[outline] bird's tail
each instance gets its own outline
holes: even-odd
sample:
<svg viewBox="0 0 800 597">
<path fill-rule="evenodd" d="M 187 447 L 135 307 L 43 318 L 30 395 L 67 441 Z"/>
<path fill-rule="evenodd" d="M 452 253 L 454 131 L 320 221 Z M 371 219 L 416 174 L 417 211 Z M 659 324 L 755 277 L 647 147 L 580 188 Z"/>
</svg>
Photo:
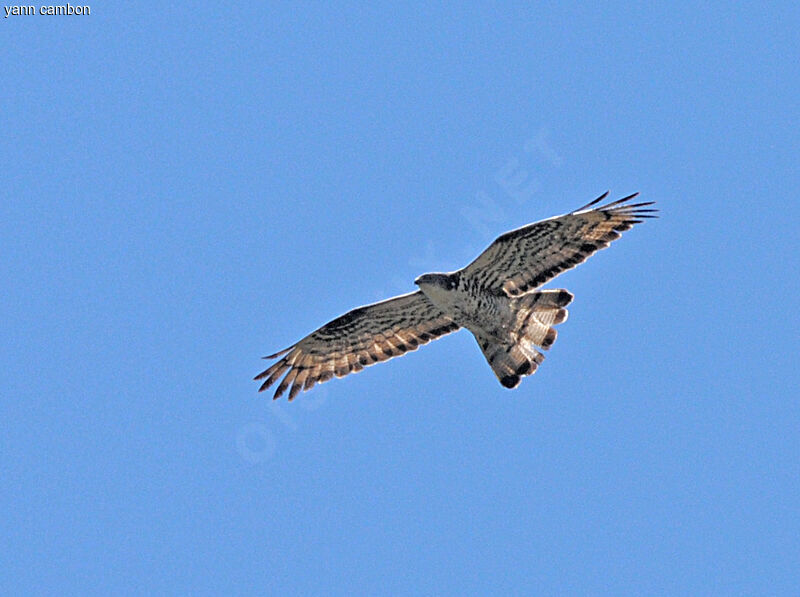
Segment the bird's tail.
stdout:
<svg viewBox="0 0 800 597">
<path fill-rule="evenodd" d="M 570 292 L 564 289 L 555 289 L 533 292 L 511 300 L 511 306 L 517 317 L 517 327 L 514 331 L 518 341 L 538 346 L 546 350 L 552 346 L 557 337 L 557 331 L 553 326 L 565 322 L 568 316 L 568 311 L 566 307 L 575 298 Z"/>
<path fill-rule="evenodd" d="M 503 343 L 477 336 L 475 336 L 489 364 L 503 386 L 509 388 L 515 388 L 519 383 L 521 377 L 534 373 L 545 356 L 535 348 L 549 349 L 556 340 L 557 332 L 553 326 L 566 321 L 568 314 L 566 307 L 573 299 L 573 295 L 565 289 L 532 292 L 511 300 L 511 307 L 516 315 L 516 321 L 511 334 L 507 341 Z"/>
</svg>

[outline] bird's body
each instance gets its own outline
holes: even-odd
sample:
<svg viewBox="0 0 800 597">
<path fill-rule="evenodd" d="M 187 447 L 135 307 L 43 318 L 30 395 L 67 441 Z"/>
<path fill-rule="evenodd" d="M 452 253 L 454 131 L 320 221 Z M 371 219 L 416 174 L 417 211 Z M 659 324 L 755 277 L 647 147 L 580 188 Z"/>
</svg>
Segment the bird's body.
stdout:
<svg viewBox="0 0 800 597">
<path fill-rule="evenodd" d="M 415 281 L 429 300 L 456 324 L 469 330 L 476 339 L 490 365 L 503 385 L 510 388 L 518 385 L 520 376 L 532 374 L 544 357 L 534 346 L 548 349 L 556 339 L 556 330 L 551 326 L 565 321 L 567 316 L 566 306 L 572 299 L 572 295 L 566 290 L 533 291 L 516 298 L 509 297 L 506 293 L 486 286 L 468 272 L 461 271 L 445 274 L 425 274 Z"/>
<path fill-rule="evenodd" d="M 514 317 L 508 297 L 501 293 L 494 293 L 480 286 L 474 279 L 454 273 L 447 274 L 428 274 L 419 278 L 415 282 L 428 299 L 432 302 L 446 315 L 460 326 L 489 337 L 502 337 L 512 323 Z M 448 289 L 448 279 L 453 279 L 453 290 Z M 430 278 L 425 276 L 442 276 L 442 278 Z"/>
<path fill-rule="evenodd" d="M 643 218 L 654 217 L 651 209 L 642 209 L 652 203 L 626 204 L 634 195 L 594 209 L 588 209 L 606 197 L 607 193 L 586 206 L 568 214 L 535 223 L 502 235 L 469 265 L 455 272 L 425 274 L 416 279 L 419 291 L 355 309 L 330 322 L 294 345 L 267 358 L 283 357 L 254 379 L 264 381 L 259 390 L 265 390 L 285 374 L 273 397 L 278 398 L 290 385 L 290 401 L 298 393 L 335 376 L 341 377 L 375 363 L 400 355 L 434 339 L 463 327 L 473 333 L 486 358 L 502 385 L 508 388 L 517 387 L 522 376 L 533 374 L 545 356 L 537 349 L 549 349 L 557 337 L 553 326 L 565 321 L 572 294 L 563 289 L 539 290 L 541 285 L 602 249 Z"/>
</svg>

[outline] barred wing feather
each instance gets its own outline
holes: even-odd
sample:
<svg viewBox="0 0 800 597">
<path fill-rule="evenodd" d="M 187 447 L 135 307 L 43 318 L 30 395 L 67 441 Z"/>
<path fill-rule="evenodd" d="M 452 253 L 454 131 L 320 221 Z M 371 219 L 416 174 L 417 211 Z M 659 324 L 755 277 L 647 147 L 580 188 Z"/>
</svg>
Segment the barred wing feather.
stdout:
<svg viewBox="0 0 800 597">
<path fill-rule="evenodd" d="M 462 276 L 475 279 L 479 287 L 503 292 L 510 297 L 520 296 L 540 286 L 565 271 L 581 263 L 597 251 L 607 247 L 625 231 L 646 218 L 655 217 L 656 209 L 646 209 L 655 202 L 629 203 L 638 193 L 599 207 L 592 207 L 607 197 L 607 192 L 587 205 L 571 213 L 534 223 L 502 235 L 471 263 L 462 270 Z"/>
<path fill-rule="evenodd" d="M 298 393 L 330 379 L 361 371 L 365 367 L 416 350 L 420 345 L 457 330 L 459 327 L 419 291 L 355 309 L 335 319 L 286 349 L 264 358 L 282 358 L 253 379 L 265 380 L 258 391 L 264 391 L 286 374 L 273 395 L 276 400 L 290 385 L 289 400 L 293 399 Z"/>
</svg>

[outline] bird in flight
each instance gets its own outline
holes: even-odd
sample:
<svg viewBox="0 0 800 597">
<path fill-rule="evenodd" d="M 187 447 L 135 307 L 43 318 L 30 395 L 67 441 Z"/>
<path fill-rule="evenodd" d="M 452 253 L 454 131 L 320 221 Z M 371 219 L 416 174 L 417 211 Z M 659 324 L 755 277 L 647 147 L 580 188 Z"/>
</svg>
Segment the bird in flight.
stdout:
<svg viewBox="0 0 800 597">
<path fill-rule="evenodd" d="M 423 274 L 416 279 L 417 291 L 354 309 L 333 320 L 287 348 L 265 358 L 278 360 L 254 379 L 263 382 L 258 391 L 264 391 L 285 375 L 274 393 L 275 400 L 289 388 L 290 402 L 298 393 L 330 379 L 361 371 L 365 367 L 416 350 L 419 346 L 464 327 L 473 334 L 491 368 L 504 388 L 515 388 L 523 377 L 534 373 L 545 357 L 538 349 L 548 350 L 558 336 L 554 326 L 565 321 L 573 295 L 565 289 L 539 289 L 544 283 L 581 263 L 598 250 L 606 248 L 625 231 L 646 218 L 653 218 L 658 210 L 647 208 L 655 202 L 629 203 L 638 193 L 597 207 L 608 196 L 608 192 L 578 210 L 534 223 L 501 235 L 470 264 L 456 272 Z"/>
</svg>

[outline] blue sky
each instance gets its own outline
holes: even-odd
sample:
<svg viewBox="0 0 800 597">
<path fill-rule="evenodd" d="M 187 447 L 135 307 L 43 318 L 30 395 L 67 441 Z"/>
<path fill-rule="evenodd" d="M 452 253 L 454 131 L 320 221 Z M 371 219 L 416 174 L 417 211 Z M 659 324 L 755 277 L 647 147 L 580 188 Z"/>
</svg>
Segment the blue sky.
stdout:
<svg viewBox="0 0 800 597">
<path fill-rule="evenodd" d="M 330 8 L 251 3 L 93 3 L 91 17 L 12 17 L 2 20 L 0 263 L 2 510 L 2 588 L 13 593 L 399 594 L 796 594 L 800 587 L 800 436 L 798 322 L 798 9 L 790 2 L 750 8 L 691 3 L 594 9 L 579 5 L 441 7 L 345 4 Z M 513 393 L 501 388 L 469 333 L 454 334 L 400 359 L 316 388 L 290 404 L 256 392 L 261 359 L 353 307 L 412 290 L 417 274 L 460 268 L 503 231 L 574 209 L 610 188 L 614 198 L 636 191 L 659 204 L 661 214 L 550 286 L 574 292 L 570 315 L 545 363 Z"/>
</svg>

